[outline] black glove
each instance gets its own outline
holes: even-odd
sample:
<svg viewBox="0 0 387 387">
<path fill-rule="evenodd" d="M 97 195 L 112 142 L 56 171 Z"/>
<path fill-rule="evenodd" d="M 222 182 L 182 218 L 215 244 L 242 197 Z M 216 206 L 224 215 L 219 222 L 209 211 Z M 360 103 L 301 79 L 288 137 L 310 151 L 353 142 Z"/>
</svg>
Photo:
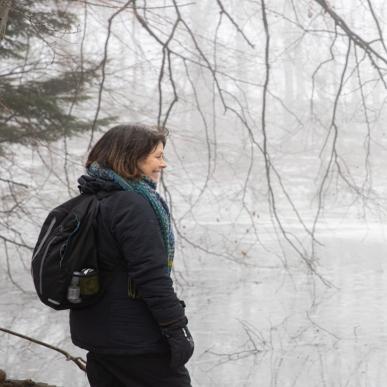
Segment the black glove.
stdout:
<svg viewBox="0 0 387 387">
<path fill-rule="evenodd" d="M 194 342 L 192 337 L 187 327 L 187 319 L 185 318 L 181 320 L 166 327 L 162 328 L 162 334 L 167 340 L 170 348 L 171 358 L 170 364 L 171 368 L 178 368 L 184 365 L 191 357 L 193 353 L 194 349 Z"/>
</svg>

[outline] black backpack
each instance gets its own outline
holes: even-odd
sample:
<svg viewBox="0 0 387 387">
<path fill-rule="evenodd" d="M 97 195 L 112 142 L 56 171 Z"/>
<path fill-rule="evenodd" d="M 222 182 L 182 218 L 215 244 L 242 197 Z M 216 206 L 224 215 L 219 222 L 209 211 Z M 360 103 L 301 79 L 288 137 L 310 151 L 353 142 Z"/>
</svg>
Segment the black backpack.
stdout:
<svg viewBox="0 0 387 387">
<path fill-rule="evenodd" d="M 43 303 L 56 310 L 84 308 L 98 301 L 102 294 L 98 268 L 98 259 L 97 242 L 95 226 L 100 197 L 93 195 L 80 194 L 80 195 L 65 202 L 51 211 L 44 222 L 33 253 L 31 268 L 35 288 L 40 299 Z"/>
</svg>

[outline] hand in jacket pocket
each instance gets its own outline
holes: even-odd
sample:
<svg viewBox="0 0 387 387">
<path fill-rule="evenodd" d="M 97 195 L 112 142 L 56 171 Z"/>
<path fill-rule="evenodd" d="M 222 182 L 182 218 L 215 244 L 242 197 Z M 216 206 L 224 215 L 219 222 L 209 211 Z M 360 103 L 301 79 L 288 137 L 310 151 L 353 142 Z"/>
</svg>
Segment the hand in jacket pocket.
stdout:
<svg viewBox="0 0 387 387">
<path fill-rule="evenodd" d="M 191 357 L 194 351 L 194 342 L 189 330 L 186 325 L 181 327 L 177 326 L 170 326 L 162 329 L 163 336 L 167 339 L 170 349 L 171 355 L 171 359 L 170 364 L 171 368 L 178 368 L 184 365 Z"/>
</svg>

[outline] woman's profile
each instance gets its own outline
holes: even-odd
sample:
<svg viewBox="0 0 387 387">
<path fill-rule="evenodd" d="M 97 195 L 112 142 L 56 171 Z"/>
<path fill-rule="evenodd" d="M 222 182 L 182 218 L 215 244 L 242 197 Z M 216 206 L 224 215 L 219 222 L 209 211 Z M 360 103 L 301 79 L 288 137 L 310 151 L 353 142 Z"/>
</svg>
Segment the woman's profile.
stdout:
<svg viewBox="0 0 387 387">
<path fill-rule="evenodd" d="M 154 387 L 191 387 L 189 374 L 184 365 L 192 355 L 194 346 L 187 324 L 183 302 L 177 298 L 170 275 L 174 256 L 174 238 L 168 206 L 155 189 L 165 166 L 164 147 L 166 143 L 166 134 L 164 130 L 144 125 L 135 124 L 116 126 L 105 133 L 93 147 L 86 162 L 86 174 L 78 179 L 81 194 L 95 194 L 101 197 L 96 224 L 101 282 L 105 293 L 99 302 L 85 309 L 70 311 L 70 325 L 72 340 L 75 345 L 87 350 L 87 376 L 92 387 Z"/>
</svg>

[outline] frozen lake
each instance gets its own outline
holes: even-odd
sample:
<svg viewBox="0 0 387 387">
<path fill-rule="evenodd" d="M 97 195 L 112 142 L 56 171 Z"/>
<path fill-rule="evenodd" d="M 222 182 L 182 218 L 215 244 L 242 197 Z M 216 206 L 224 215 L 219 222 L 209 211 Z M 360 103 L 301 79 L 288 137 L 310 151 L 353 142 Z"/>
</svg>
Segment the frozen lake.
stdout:
<svg viewBox="0 0 387 387">
<path fill-rule="evenodd" d="M 286 269 L 280 259 L 275 263 L 258 245 L 249 246 L 249 258 L 243 264 L 201 253 L 194 249 L 184 252 L 184 259 L 177 259 L 175 281 L 180 295 L 186 300 L 190 326 L 196 341 L 196 352 L 189 365 L 194 385 L 199 387 L 256 386 L 306 387 L 321 386 L 383 386 L 387 376 L 387 299 L 387 265 L 384 255 L 386 239 L 382 225 L 376 223 L 365 226 L 359 223 L 322 230 L 319 236 L 320 245 L 318 273 L 332 286 L 325 286 L 317 277 L 307 273 L 304 265 L 290 258 Z M 66 349 L 73 354 L 85 354 L 70 344 L 67 322 L 67 312 L 51 312 L 37 302 L 35 298 L 12 287 L 3 273 L 0 300 L 1 306 L 0 325 L 37 338 Z M 66 387 L 88 385 L 84 375 L 73 364 L 67 363 L 61 355 L 1 333 L 0 365 L 14 378 L 29 378 Z M 209 234 L 217 232 L 226 225 L 208 227 Z M 25 286 L 30 288 L 30 280 L 26 274 Z"/>
</svg>

